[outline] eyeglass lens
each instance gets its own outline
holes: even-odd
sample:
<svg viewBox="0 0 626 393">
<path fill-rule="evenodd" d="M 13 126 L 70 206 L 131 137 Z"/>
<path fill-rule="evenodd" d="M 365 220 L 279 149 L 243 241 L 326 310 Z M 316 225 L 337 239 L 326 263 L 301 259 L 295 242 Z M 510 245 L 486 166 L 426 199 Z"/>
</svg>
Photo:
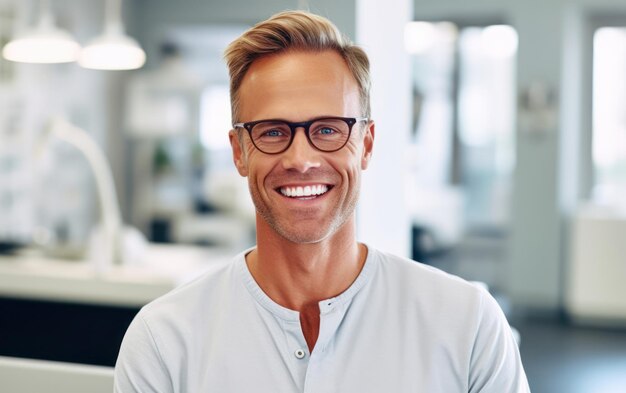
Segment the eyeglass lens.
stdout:
<svg viewBox="0 0 626 393">
<path fill-rule="evenodd" d="M 309 128 L 309 140 L 316 148 L 322 151 L 333 151 L 343 147 L 350 135 L 350 126 L 346 121 L 339 119 L 321 119 L 312 123 Z M 276 153 L 285 150 L 289 144 L 292 138 L 292 131 L 290 127 L 287 123 L 279 121 L 269 121 L 256 124 L 251 130 L 251 136 L 256 147 L 260 150 L 267 153 Z"/>
</svg>

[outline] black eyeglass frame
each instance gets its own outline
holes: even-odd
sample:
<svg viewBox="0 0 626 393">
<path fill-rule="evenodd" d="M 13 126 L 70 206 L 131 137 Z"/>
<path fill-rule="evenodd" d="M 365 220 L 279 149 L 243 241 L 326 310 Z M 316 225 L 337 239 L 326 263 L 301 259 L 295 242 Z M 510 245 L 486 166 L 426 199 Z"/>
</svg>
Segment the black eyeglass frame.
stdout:
<svg viewBox="0 0 626 393">
<path fill-rule="evenodd" d="M 315 149 L 322 152 L 331 153 L 341 150 L 347 143 L 350 139 L 353 126 L 357 123 L 363 121 L 369 121 L 369 118 L 365 117 L 350 117 L 328 116 L 324 116 L 301 122 L 290 122 L 283 119 L 266 119 L 249 122 L 233 124 L 233 129 L 242 128 L 247 130 L 251 141 L 255 148 L 265 154 L 274 155 L 283 153 L 288 150 L 294 140 L 297 128 L 303 128 L 306 137 L 310 145 Z M 317 147 L 311 140 L 309 132 L 311 124 L 322 120 L 342 120 L 349 126 L 348 135 L 344 143 L 336 149 L 330 150 L 324 150 Z M 281 122 L 287 125 L 291 131 L 290 139 L 285 148 L 277 152 L 266 152 L 257 146 L 252 135 L 252 130 L 255 125 L 265 122 Z"/>
</svg>

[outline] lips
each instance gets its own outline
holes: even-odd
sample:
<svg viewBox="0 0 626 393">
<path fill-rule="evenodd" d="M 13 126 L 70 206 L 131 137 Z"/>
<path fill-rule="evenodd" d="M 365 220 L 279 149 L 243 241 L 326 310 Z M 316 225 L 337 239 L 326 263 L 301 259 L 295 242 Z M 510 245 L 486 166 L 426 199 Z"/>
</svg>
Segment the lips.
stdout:
<svg viewBox="0 0 626 393">
<path fill-rule="evenodd" d="M 304 186 L 282 186 L 277 189 L 283 196 L 293 198 L 307 198 L 320 196 L 324 194 L 330 190 L 329 186 L 325 184 L 311 184 Z"/>
</svg>

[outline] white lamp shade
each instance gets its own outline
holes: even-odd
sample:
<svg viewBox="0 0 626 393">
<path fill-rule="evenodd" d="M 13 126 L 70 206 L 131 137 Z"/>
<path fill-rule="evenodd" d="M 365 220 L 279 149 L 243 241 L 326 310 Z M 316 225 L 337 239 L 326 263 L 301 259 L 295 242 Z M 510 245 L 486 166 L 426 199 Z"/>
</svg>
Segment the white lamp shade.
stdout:
<svg viewBox="0 0 626 393">
<path fill-rule="evenodd" d="M 66 32 L 52 26 L 40 26 L 36 29 L 25 33 L 15 38 L 5 45 L 2 52 L 4 58 L 11 61 L 29 63 L 63 63 L 76 61 L 80 51 L 80 45 Z"/>
<path fill-rule="evenodd" d="M 124 34 L 111 32 L 106 33 L 95 39 L 82 50 L 79 59 L 79 63 L 82 67 L 86 68 L 102 70 L 128 70 L 140 68 L 144 65 L 146 58 L 146 54 L 136 41 L 132 38 Z"/>
</svg>

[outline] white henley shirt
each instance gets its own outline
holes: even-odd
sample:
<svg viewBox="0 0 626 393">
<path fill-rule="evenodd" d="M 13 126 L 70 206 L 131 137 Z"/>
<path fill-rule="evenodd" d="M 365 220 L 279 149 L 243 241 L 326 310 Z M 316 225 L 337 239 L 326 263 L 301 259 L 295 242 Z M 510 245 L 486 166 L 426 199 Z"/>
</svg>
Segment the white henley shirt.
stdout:
<svg viewBox="0 0 626 393">
<path fill-rule="evenodd" d="M 271 300 L 260 288 L 247 268 L 244 252 L 235 257 L 234 261 L 216 266 L 199 278 L 146 305 L 137 315 L 125 335 L 115 369 L 115 392 L 203 393 L 290 392 L 321 393 L 394 393 L 413 392 L 436 393 L 472 392 L 491 393 L 526 393 L 529 389 L 517 347 L 506 319 L 494 299 L 483 289 L 431 267 L 368 248 L 368 255 L 362 271 L 350 287 L 339 296 L 319 302 L 320 312 L 319 336 L 313 351 L 309 353 L 297 312 L 283 307 Z"/>
</svg>

